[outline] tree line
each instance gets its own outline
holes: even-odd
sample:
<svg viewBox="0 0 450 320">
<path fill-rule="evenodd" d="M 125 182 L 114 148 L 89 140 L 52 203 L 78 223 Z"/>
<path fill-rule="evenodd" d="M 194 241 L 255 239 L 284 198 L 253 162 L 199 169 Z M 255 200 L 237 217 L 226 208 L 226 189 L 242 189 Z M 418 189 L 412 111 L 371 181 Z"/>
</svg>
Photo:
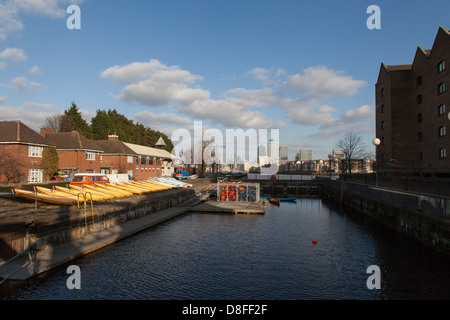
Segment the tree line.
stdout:
<svg viewBox="0 0 450 320">
<path fill-rule="evenodd" d="M 164 133 L 147 127 L 140 123 L 136 123 L 132 120 L 117 112 L 116 109 L 106 111 L 98 109 L 96 115 L 91 120 L 90 124 L 83 118 L 81 112 L 73 101 L 71 107 L 65 110 L 63 114 L 58 114 L 48 117 L 45 122 L 43 127 L 52 129 L 55 132 L 66 132 L 77 131 L 89 139 L 94 140 L 107 140 L 109 135 L 117 135 L 120 141 L 137 144 L 144 146 L 153 147 L 161 136 L 165 143 L 164 149 L 171 153 L 173 146 L 173 142 Z"/>
</svg>

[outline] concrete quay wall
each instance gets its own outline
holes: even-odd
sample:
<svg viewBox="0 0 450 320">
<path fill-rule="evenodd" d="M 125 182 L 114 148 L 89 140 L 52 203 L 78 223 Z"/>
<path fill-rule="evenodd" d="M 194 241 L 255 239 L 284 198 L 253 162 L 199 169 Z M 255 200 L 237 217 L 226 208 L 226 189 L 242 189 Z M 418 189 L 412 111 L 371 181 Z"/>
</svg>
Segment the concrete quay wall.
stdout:
<svg viewBox="0 0 450 320">
<path fill-rule="evenodd" d="M 77 205 L 72 207 L 44 205 L 36 213 L 30 205 L 14 207 L 10 213 L 0 215 L 0 264 L 6 261 L 27 248 L 27 228 L 31 235 L 31 242 L 38 251 L 49 247 L 53 247 L 79 239 L 89 234 L 105 230 L 132 220 L 139 218 L 170 208 L 181 205 L 196 198 L 196 190 L 192 188 L 176 189 L 102 202 L 93 202 L 93 215 L 90 203 L 87 203 L 85 212 L 83 203 L 78 210 Z"/>
<path fill-rule="evenodd" d="M 346 213 L 354 215 L 368 217 L 396 231 L 406 235 L 413 239 L 434 250 L 450 256 L 450 217 L 446 215 L 438 214 L 422 210 L 414 209 L 399 205 L 392 202 L 378 199 L 370 197 L 346 190 L 345 185 L 340 187 L 333 185 L 322 183 L 320 189 L 320 196 L 325 201 L 330 201 L 340 207 Z"/>
</svg>

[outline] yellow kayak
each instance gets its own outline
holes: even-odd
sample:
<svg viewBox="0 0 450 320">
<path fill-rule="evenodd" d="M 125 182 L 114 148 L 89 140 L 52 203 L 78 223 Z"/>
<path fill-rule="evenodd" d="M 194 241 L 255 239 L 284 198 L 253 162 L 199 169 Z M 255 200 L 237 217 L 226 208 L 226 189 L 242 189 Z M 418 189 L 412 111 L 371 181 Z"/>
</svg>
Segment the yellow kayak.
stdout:
<svg viewBox="0 0 450 320">
<path fill-rule="evenodd" d="M 55 185 L 55 189 L 59 191 L 65 192 L 71 194 L 73 194 L 78 197 L 78 194 L 82 194 L 85 195 L 86 193 L 85 191 L 81 191 L 73 190 L 67 188 L 56 186 Z M 90 196 L 89 193 L 86 197 L 87 200 L 90 200 L 92 195 L 92 200 L 95 201 L 101 201 L 105 200 L 104 197 L 99 196 L 92 193 L 91 194 Z M 82 199 L 80 196 L 80 200 Z"/>
<path fill-rule="evenodd" d="M 156 191 L 152 188 L 146 186 L 140 185 L 136 183 L 130 183 L 124 182 L 123 184 L 127 186 L 133 187 L 134 188 L 141 189 L 147 192 L 153 192 Z"/>
<path fill-rule="evenodd" d="M 160 191 L 166 189 L 159 186 L 147 183 L 143 181 L 138 181 L 137 180 L 136 185 L 140 186 L 144 188 L 148 188 L 154 191 Z"/>
<path fill-rule="evenodd" d="M 142 189 L 139 189 L 124 185 L 120 183 L 118 183 L 114 184 L 115 187 L 131 192 L 134 194 L 142 194 L 146 192 Z"/>
<path fill-rule="evenodd" d="M 115 192 L 111 190 L 103 189 L 96 186 L 86 185 L 85 184 L 84 188 L 87 189 L 91 190 L 95 192 L 103 193 L 114 197 L 116 198 L 120 198 L 124 196 L 123 194 L 116 192 Z"/>
<path fill-rule="evenodd" d="M 93 197 L 95 195 L 104 199 L 102 200 L 109 200 L 115 198 L 112 196 L 107 194 L 92 190 L 88 189 L 84 187 L 73 186 L 69 185 L 70 188 L 77 191 L 85 193 L 91 193 Z M 89 195 L 86 196 L 89 197 Z"/>
<path fill-rule="evenodd" d="M 51 204 L 64 205 L 71 205 L 76 203 L 76 200 L 65 197 L 58 196 L 54 195 L 44 194 L 44 193 L 28 191 L 24 190 L 17 189 L 13 189 L 15 194 L 18 196 L 31 200 L 36 200 Z"/>
<path fill-rule="evenodd" d="M 166 184 L 155 181 L 143 181 L 146 183 L 157 186 L 164 189 L 164 190 L 173 189 L 173 186 Z"/>
<path fill-rule="evenodd" d="M 60 196 L 73 199 L 75 200 L 79 200 L 78 199 L 77 195 L 73 194 L 69 194 L 61 191 L 49 189 L 48 188 L 40 187 L 36 186 L 36 190 L 41 193 L 46 194 L 58 196 Z"/>
<path fill-rule="evenodd" d="M 115 185 L 107 185 L 99 184 L 95 184 L 95 186 L 101 189 L 105 188 L 104 189 L 119 193 L 120 194 L 121 194 L 124 196 L 129 196 L 133 195 L 133 193 L 119 188 L 113 186 Z"/>
</svg>

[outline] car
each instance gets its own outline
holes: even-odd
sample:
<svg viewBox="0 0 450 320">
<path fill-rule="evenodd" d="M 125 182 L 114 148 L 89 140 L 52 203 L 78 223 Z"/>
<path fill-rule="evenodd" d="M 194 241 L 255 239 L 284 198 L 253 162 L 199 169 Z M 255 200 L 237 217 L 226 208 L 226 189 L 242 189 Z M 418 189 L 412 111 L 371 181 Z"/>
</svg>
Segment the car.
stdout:
<svg viewBox="0 0 450 320">
<path fill-rule="evenodd" d="M 70 185 L 76 186 L 87 185 L 94 185 L 94 183 L 105 184 L 110 182 L 109 178 L 104 174 L 97 173 L 76 173 L 72 178 L 70 182 Z"/>
</svg>

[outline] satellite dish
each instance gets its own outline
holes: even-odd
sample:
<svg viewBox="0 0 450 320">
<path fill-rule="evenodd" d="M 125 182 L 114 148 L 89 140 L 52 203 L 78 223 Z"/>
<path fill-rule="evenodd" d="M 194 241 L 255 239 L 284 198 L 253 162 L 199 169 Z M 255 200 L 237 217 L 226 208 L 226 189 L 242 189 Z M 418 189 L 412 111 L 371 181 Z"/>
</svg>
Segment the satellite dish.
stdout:
<svg viewBox="0 0 450 320">
<path fill-rule="evenodd" d="M 448 114 L 448 118 L 450 121 L 450 111 Z"/>
</svg>

